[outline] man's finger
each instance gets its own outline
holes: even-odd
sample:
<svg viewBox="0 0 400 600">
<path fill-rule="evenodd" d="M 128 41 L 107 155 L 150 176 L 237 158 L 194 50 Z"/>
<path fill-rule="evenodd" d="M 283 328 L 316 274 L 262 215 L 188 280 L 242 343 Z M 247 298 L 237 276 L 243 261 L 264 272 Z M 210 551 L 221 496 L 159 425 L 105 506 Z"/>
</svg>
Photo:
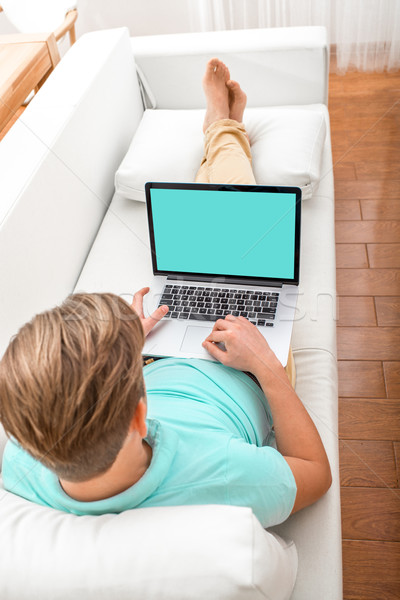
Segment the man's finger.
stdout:
<svg viewBox="0 0 400 600">
<path fill-rule="evenodd" d="M 230 326 L 229 320 L 227 323 L 226 318 L 224 319 L 218 319 L 215 323 L 213 327 L 213 331 L 220 331 L 228 329 L 231 325 Z"/>
<path fill-rule="evenodd" d="M 220 362 L 223 363 L 226 358 L 226 352 L 222 350 L 217 346 L 215 344 L 205 340 L 202 344 L 203 347 L 209 352 L 211 356 Z"/>
<path fill-rule="evenodd" d="M 225 317 L 226 320 L 230 320 L 232 321 L 237 319 L 237 317 L 233 316 L 235 315 L 229 314 Z"/>
<path fill-rule="evenodd" d="M 143 317 L 143 302 L 144 294 L 145 296 L 148 292 L 150 288 L 148 287 L 144 287 L 139 290 L 134 294 L 131 306 L 138 313 L 141 318 Z"/>
<path fill-rule="evenodd" d="M 165 305 L 162 305 L 155 310 L 150 316 L 141 320 L 144 332 L 146 336 L 164 316 L 165 316 L 169 309 L 169 307 Z"/>
<path fill-rule="evenodd" d="M 249 320 L 247 318 L 240 315 L 241 316 L 237 317 L 241 322 L 245 322 L 249 323 Z"/>
<path fill-rule="evenodd" d="M 226 336 L 224 331 L 213 331 L 206 337 L 205 341 L 214 342 L 224 342 Z"/>
<path fill-rule="evenodd" d="M 167 305 L 163 305 L 159 307 L 150 315 L 149 319 L 151 319 L 157 322 L 161 320 L 167 313 L 169 311 L 169 307 Z"/>
<path fill-rule="evenodd" d="M 137 300 L 143 300 L 144 294 L 145 296 L 148 292 L 150 288 L 149 287 L 145 287 L 135 292 L 135 293 L 133 296 L 133 303 Z"/>
</svg>

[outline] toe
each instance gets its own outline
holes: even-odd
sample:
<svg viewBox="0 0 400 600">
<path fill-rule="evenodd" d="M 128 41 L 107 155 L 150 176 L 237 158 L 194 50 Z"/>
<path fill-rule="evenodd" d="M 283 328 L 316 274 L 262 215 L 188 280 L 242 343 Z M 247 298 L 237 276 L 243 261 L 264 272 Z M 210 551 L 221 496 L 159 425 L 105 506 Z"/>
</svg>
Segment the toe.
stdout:
<svg viewBox="0 0 400 600">
<path fill-rule="evenodd" d="M 216 72 L 219 66 L 219 59 L 215 58 L 208 60 L 206 72 L 207 74 L 211 74 Z"/>
<path fill-rule="evenodd" d="M 220 59 L 216 58 L 211 58 L 213 59 L 210 59 L 207 65 L 208 70 L 211 74 L 214 73 L 221 78 L 226 80 L 230 78 L 229 70 L 228 68 Z"/>
<path fill-rule="evenodd" d="M 236 97 L 237 96 L 239 96 L 242 92 L 242 91 L 238 82 L 233 80 L 229 80 L 226 84 L 229 89 L 231 94 Z"/>
<path fill-rule="evenodd" d="M 212 59 L 211 59 L 210 63 L 215 71 L 215 69 L 220 69 L 222 68 L 223 64 L 218 58 L 214 58 Z"/>
</svg>

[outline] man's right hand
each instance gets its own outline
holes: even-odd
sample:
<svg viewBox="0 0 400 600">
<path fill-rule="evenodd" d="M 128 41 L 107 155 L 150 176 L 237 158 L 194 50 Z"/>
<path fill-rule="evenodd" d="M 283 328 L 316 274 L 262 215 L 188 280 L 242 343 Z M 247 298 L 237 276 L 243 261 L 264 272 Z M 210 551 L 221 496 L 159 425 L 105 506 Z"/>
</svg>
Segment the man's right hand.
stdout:
<svg viewBox="0 0 400 600">
<path fill-rule="evenodd" d="M 210 353 L 212 357 L 219 361 L 223 364 L 239 370 L 251 372 L 256 376 L 268 366 L 270 369 L 278 366 L 282 368 L 280 363 L 265 339 L 255 326 L 242 316 L 236 317 L 232 315 L 227 315 L 225 319 L 221 319 L 216 322 L 211 333 L 203 343 L 203 347 Z M 223 343 L 226 349 L 223 350 L 215 344 Z"/>
</svg>

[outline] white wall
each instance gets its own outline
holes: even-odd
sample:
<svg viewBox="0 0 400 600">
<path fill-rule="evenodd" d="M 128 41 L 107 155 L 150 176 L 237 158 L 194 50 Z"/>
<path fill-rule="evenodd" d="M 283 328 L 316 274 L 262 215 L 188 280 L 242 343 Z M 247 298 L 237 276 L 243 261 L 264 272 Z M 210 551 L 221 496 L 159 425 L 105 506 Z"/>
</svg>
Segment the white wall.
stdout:
<svg viewBox="0 0 400 600">
<path fill-rule="evenodd" d="M 391 38 L 384 23 L 375 23 L 382 20 L 384 15 L 390 16 L 399 0 L 329 0 L 328 2 L 320 0 L 289 0 L 282 4 L 287 10 L 273 10 L 271 14 L 264 11 L 260 14 L 258 0 L 204 0 L 77 0 L 79 14 L 76 27 L 78 37 L 88 31 L 124 26 L 128 27 L 132 36 L 197 31 L 208 29 L 258 27 L 266 19 L 276 26 L 305 25 L 325 25 L 329 28 L 331 44 L 340 41 L 344 34 L 342 29 L 348 29 L 347 35 L 353 42 L 368 41 L 385 41 Z M 0 12 L 0 34 L 12 33 L 16 30 L 8 21 L 4 14 Z M 350 8 L 358 18 L 349 18 Z M 358 22 L 362 17 L 366 23 L 362 28 Z M 344 18 L 339 17 L 333 13 L 342 14 L 344 8 Z M 335 32 L 339 25 L 341 32 Z M 212 15 L 212 7 L 216 11 Z M 34 6 L 36 0 L 31 0 Z"/>
<path fill-rule="evenodd" d="M 1 12 L 0 15 L 0 35 L 7 34 L 11 34 L 16 32 L 16 30 L 14 26 L 10 23 L 4 13 L 5 12 Z"/>
<path fill-rule="evenodd" d="M 189 0 L 78 0 L 78 8 L 80 16 L 77 23 L 77 31 L 81 33 L 99 29 L 125 26 L 129 28 L 131 35 L 143 35 L 185 32 L 190 31 L 190 19 L 188 6 Z"/>
<path fill-rule="evenodd" d="M 168 33 L 188 32 L 192 30 L 188 6 L 191 0 L 78 0 L 78 19 L 76 24 L 77 36 L 89 31 L 125 26 L 129 28 L 131 35 L 144 35 Z M 15 29 L 8 21 L 4 13 L 0 13 L 0 34 L 14 33 Z"/>
</svg>

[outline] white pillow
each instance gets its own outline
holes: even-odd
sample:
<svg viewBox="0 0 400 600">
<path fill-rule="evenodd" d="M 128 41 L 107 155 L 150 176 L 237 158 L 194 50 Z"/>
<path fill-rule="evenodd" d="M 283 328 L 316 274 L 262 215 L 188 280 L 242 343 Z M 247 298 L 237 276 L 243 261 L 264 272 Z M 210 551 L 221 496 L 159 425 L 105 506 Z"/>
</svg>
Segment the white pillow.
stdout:
<svg viewBox="0 0 400 600">
<path fill-rule="evenodd" d="M 245 122 L 250 139 L 253 158 L 253 168 L 257 184 L 296 186 L 301 187 L 303 199 L 311 197 L 320 177 L 321 158 L 326 132 L 325 117 L 326 109 L 322 104 L 304 107 L 278 107 L 246 109 Z M 144 184 L 148 181 L 193 182 L 203 156 L 203 143 L 202 126 L 205 110 L 146 110 L 129 149 L 116 173 L 115 182 L 116 190 L 121 196 L 134 200 L 145 201 Z"/>
<path fill-rule="evenodd" d="M 245 112 L 246 122 L 246 128 L 251 142 L 252 162 L 253 170 L 257 184 L 295 186 L 302 188 L 302 199 L 310 199 L 319 183 L 321 169 L 322 155 L 326 134 L 326 108 L 322 105 L 314 105 L 307 107 L 289 107 L 250 109 Z"/>
<path fill-rule="evenodd" d="M 115 180 L 116 192 L 129 199 L 145 201 L 144 184 L 149 181 L 193 182 L 200 164 L 203 154 L 203 141 L 202 126 L 204 118 L 204 110 L 149 110 L 145 112 L 133 138 L 127 153 L 116 173 Z"/>
<path fill-rule="evenodd" d="M 271 600 L 289 600 L 293 589 L 297 570 L 297 553 L 293 542 L 286 543 L 276 535 L 265 531 L 249 508 L 229 506 L 189 506 L 135 509 L 117 515 L 109 514 L 98 516 L 76 516 L 34 504 L 3 490 L 0 478 L 0 597 L 9 600 L 29 600 L 34 597 L 43 600 L 94 600 L 110 598 L 121 600 L 203 600 L 208 597 L 223 600 L 248 600 L 267 597 Z"/>
</svg>

